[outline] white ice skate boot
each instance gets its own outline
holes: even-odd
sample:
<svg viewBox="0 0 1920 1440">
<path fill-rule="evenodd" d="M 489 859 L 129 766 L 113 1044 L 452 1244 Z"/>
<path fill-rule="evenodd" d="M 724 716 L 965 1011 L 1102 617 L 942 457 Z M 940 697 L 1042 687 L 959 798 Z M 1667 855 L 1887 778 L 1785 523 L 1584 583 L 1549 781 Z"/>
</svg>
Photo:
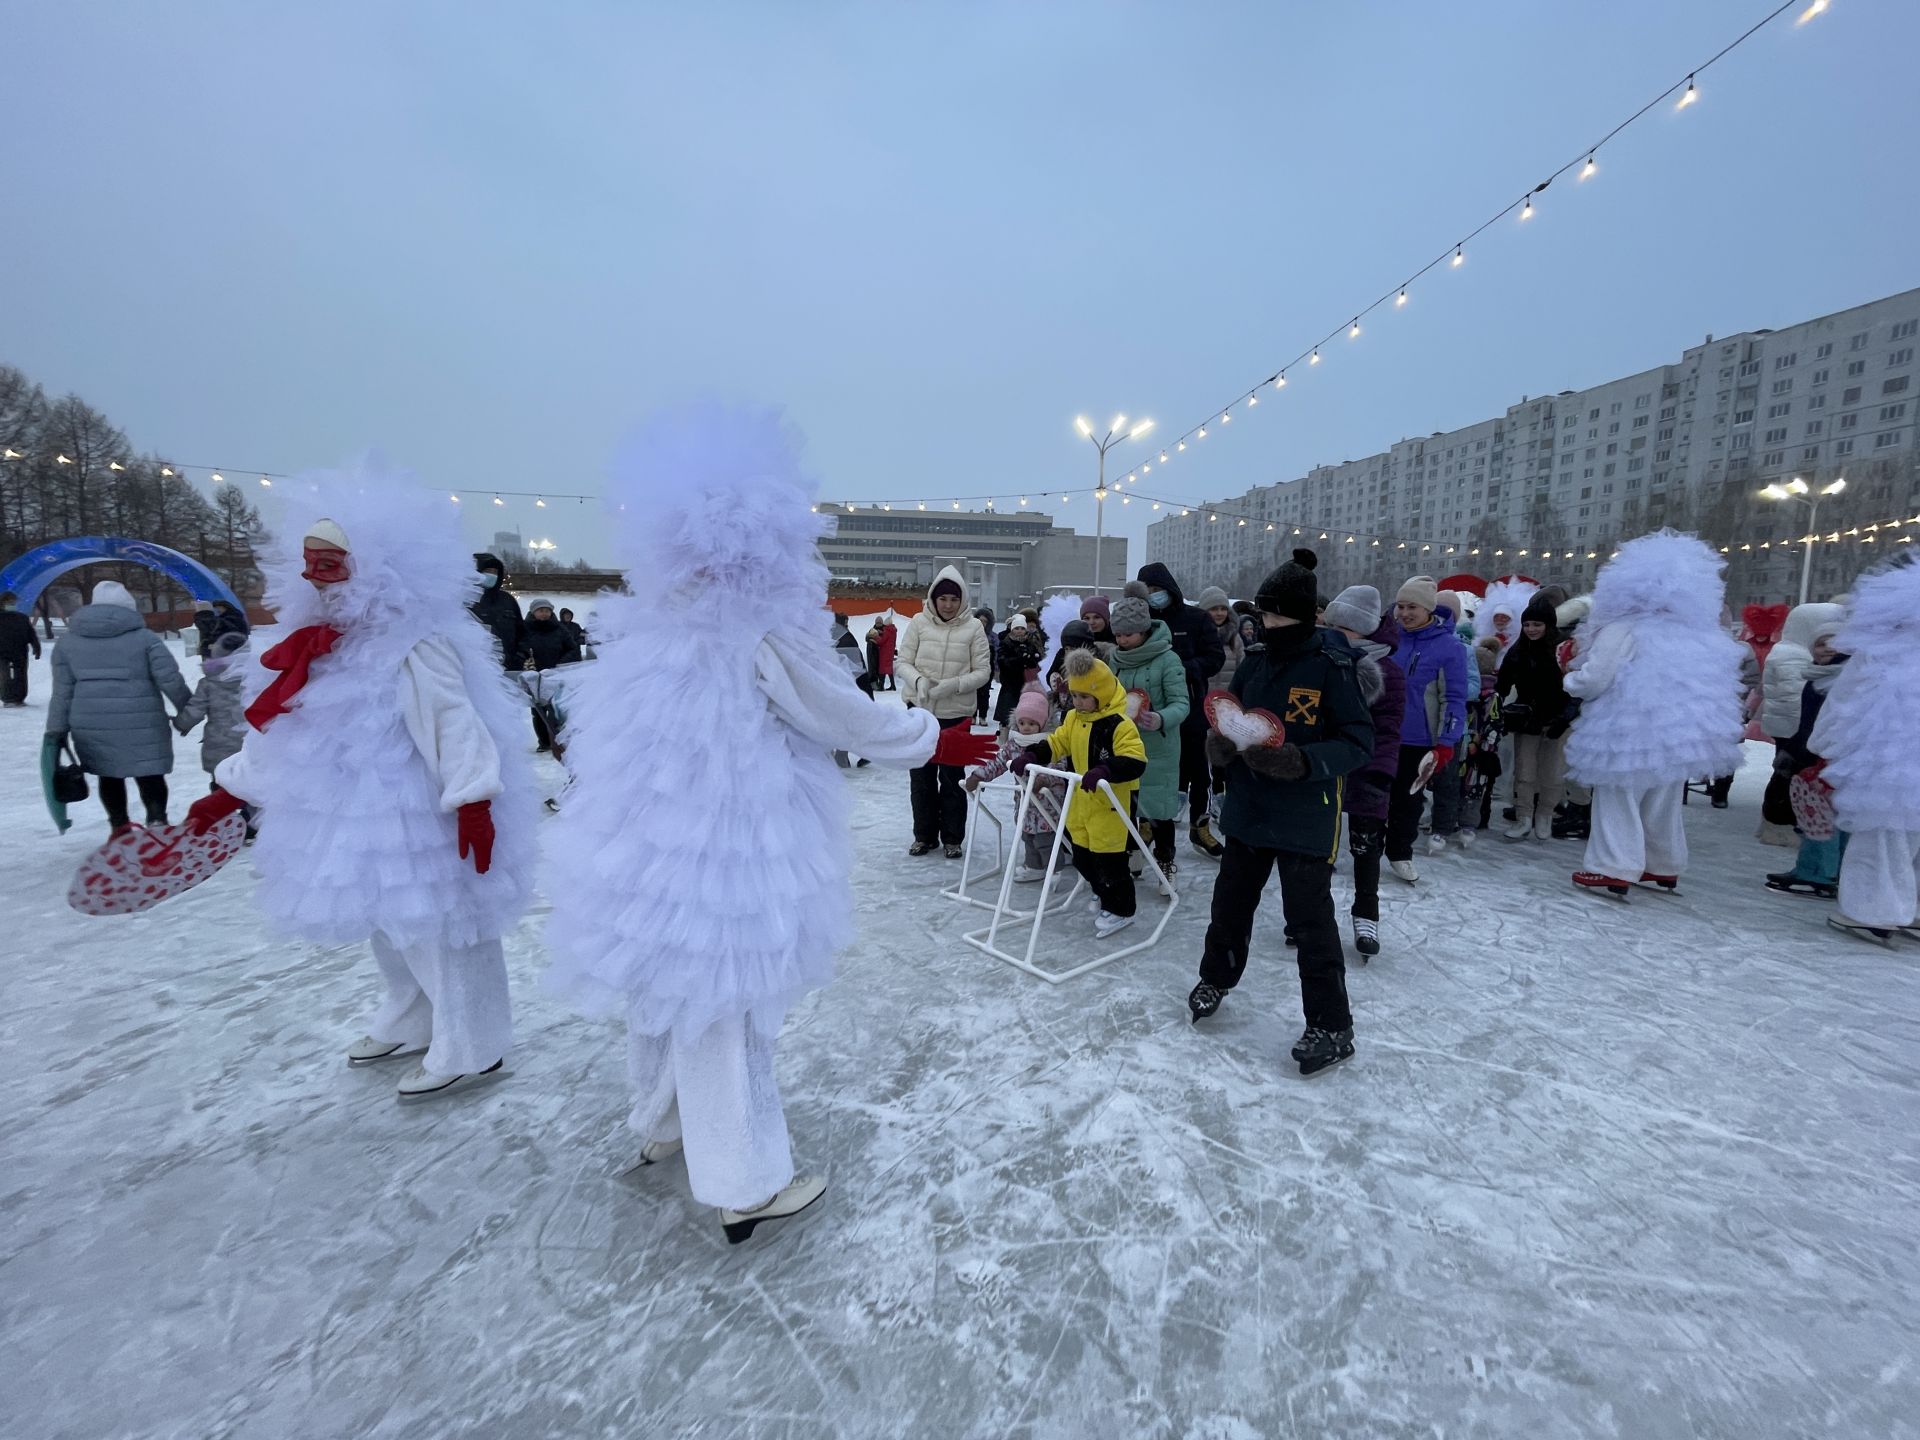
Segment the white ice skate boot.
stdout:
<svg viewBox="0 0 1920 1440">
<path fill-rule="evenodd" d="M 1454 840 L 1457 846 L 1463 850 L 1470 849 L 1476 843 L 1478 836 L 1477 830 L 1469 827 L 1464 827 L 1455 833 Z"/>
<path fill-rule="evenodd" d="M 1417 883 L 1419 875 L 1411 859 L 1390 861 L 1390 870 L 1394 876 L 1405 883 L 1412 884 Z"/>
<path fill-rule="evenodd" d="M 403 1042 L 390 1042 L 377 1040 L 369 1036 L 356 1041 L 347 1052 L 348 1063 L 353 1066 L 369 1065 L 383 1060 L 421 1053 L 427 1047 L 407 1045 Z"/>
<path fill-rule="evenodd" d="M 1096 938 L 1105 939 L 1133 924 L 1135 916 L 1119 916 L 1103 910 L 1096 917 L 1095 928 Z"/>
<path fill-rule="evenodd" d="M 1512 824 L 1502 831 L 1503 838 L 1510 841 L 1522 841 L 1533 835 L 1535 829 L 1533 817 L 1528 813 L 1518 813 Z M 1549 814 L 1548 821 L 1550 828 L 1551 818 Z"/>
<path fill-rule="evenodd" d="M 1439 855 L 1446 853 L 1447 845 L 1446 838 L 1438 834 L 1430 834 L 1426 843 L 1426 850 L 1429 855 Z"/>
<path fill-rule="evenodd" d="M 629 1169 L 629 1173 L 666 1162 L 682 1152 L 683 1142 L 680 1138 L 664 1140 L 649 1140 L 642 1146 L 638 1161 Z"/>
<path fill-rule="evenodd" d="M 457 1089 L 471 1088 L 502 1072 L 505 1060 L 499 1060 L 482 1072 L 447 1076 L 430 1072 L 422 1065 L 418 1066 L 398 1084 L 397 1093 L 401 1100 L 414 1100 L 447 1094 Z"/>
<path fill-rule="evenodd" d="M 826 1189 L 827 1183 L 824 1177 L 796 1176 L 792 1182 L 762 1205 L 745 1210 L 722 1209 L 720 1213 L 724 1232 L 729 1244 L 738 1244 L 747 1239 L 759 1224 L 784 1219 L 799 1214 L 820 1199 Z"/>
<path fill-rule="evenodd" d="M 1013 878 L 1015 883 L 1024 884 L 1037 883 L 1043 880 L 1046 873 L 1044 869 L 1021 864 L 1016 870 Z"/>
</svg>

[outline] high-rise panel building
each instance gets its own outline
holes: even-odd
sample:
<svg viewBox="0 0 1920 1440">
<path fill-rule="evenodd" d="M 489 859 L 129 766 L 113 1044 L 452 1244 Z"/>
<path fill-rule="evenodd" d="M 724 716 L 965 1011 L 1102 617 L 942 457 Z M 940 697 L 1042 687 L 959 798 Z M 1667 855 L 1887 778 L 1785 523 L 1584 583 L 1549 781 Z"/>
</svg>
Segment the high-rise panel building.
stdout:
<svg viewBox="0 0 1920 1440">
<path fill-rule="evenodd" d="M 1794 600 L 1809 551 L 1811 592 L 1817 599 L 1836 594 L 1908 534 L 1920 545 L 1920 524 L 1883 534 L 1872 527 L 1920 515 L 1920 428 L 1915 421 L 1920 289 L 1794 325 L 1706 340 L 1667 364 L 1579 390 L 1523 399 L 1500 416 L 1393 445 L 1364 459 L 1316 467 L 1304 476 L 1190 508 L 1149 527 L 1146 555 L 1166 562 L 1190 589 L 1215 582 L 1244 595 L 1293 545 L 1310 545 L 1320 556 L 1324 590 L 1370 582 L 1387 592 L 1408 575 L 1524 573 L 1585 589 L 1618 542 L 1663 526 L 1692 530 L 1727 552 L 1731 602 Z M 1817 517 L 1800 498 L 1770 501 L 1759 492 L 1800 477 L 1812 498 L 1844 478 L 1844 488 L 1821 499 Z M 1816 518 L 1819 540 L 1804 543 Z"/>
</svg>

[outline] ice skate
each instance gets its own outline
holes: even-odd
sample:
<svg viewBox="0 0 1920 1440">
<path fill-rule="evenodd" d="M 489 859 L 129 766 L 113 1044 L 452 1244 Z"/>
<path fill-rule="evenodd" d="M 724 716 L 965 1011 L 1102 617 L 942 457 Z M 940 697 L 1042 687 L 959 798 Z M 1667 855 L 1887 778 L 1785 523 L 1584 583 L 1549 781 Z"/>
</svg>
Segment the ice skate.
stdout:
<svg viewBox="0 0 1920 1440">
<path fill-rule="evenodd" d="M 1577 887 L 1606 893 L 1624 901 L 1631 886 L 1626 881 L 1594 872 L 1581 871 L 1573 873 L 1572 880 Z"/>
<path fill-rule="evenodd" d="M 1161 874 L 1169 887 L 1173 885 L 1178 873 L 1178 867 L 1176 862 L 1170 859 L 1164 862 L 1159 863 L 1158 867 Z"/>
<path fill-rule="evenodd" d="M 638 1160 L 621 1173 L 630 1174 L 661 1164 L 680 1154 L 683 1149 L 683 1140 L 677 1138 L 665 1140 L 650 1140 L 642 1146 Z"/>
<path fill-rule="evenodd" d="M 1477 831 L 1471 828 L 1463 828 L 1455 833 L 1454 840 L 1458 847 L 1464 850 L 1471 849 L 1477 838 Z"/>
<path fill-rule="evenodd" d="M 389 1059 L 422 1053 L 428 1047 L 421 1045 L 408 1045 L 403 1042 L 387 1042 L 367 1036 L 355 1042 L 347 1052 L 348 1063 L 352 1066 L 365 1066 Z"/>
<path fill-rule="evenodd" d="M 1431 856 L 1444 854 L 1447 849 L 1447 843 L 1445 837 L 1437 834 L 1431 834 L 1426 841 L 1426 853 Z"/>
<path fill-rule="evenodd" d="M 724 1232 L 729 1244 L 738 1244 L 748 1239 L 760 1224 L 790 1218 L 806 1210 L 824 1195 L 827 1183 L 824 1177 L 796 1176 L 787 1186 L 761 1205 L 747 1210 L 721 1209 L 720 1214 Z"/>
<path fill-rule="evenodd" d="M 1679 877 L 1672 875 L 1659 875 L 1648 871 L 1641 875 L 1636 883 L 1646 888 L 1653 888 L 1671 894 L 1678 894 Z"/>
<path fill-rule="evenodd" d="M 962 859 L 964 855 L 964 846 L 960 844 L 947 844 L 944 848 L 945 858 L 952 860 Z"/>
<path fill-rule="evenodd" d="M 1534 834 L 1535 825 L 1531 817 L 1515 819 L 1512 824 L 1502 831 L 1503 838 L 1509 841 L 1524 841 Z"/>
<path fill-rule="evenodd" d="M 1542 811 L 1536 814 L 1533 832 L 1535 838 L 1544 841 L 1548 841 L 1554 838 L 1553 831 L 1553 818 L 1550 812 Z"/>
<path fill-rule="evenodd" d="M 1211 858 L 1218 860 L 1224 855 L 1224 847 L 1214 834 L 1209 820 L 1203 820 L 1190 829 L 1190 840 L 1194 847 Z"/>
<path fill-rule="evenodd" d="M 1046 871 L 1042 868 L 1021 864 L 1016 870 L 1014 876 L 1015 883 L 1024 884 L 1038 883 L 1044 879 Z"/>
<path fill-rule="evenodd" d="M 1223 992 L 1202 980 L 1191 992 L 1187 1001 L 1193 1023 L 1197 1024 L 1199 1020 L 1211 1017 L 1219 1008 L 1225 997 Z"/>
<path fill-rule="evenodd" d="M 1563 815 L 1556 817 L 1551 823 L 1551 836 L 1555 839 L 1590 839 L 1591 806 L 1569 804 Z"/>
<path fill-rule="evenodd" d="M 1376 920 L 1355 916 L 1352 921 L 1354 944 L 1364 963 L 1367 958 L 1378 954 L 1380 949 L 1378 938 L 1378 924 Z"/>
<path fill-rule="evenodd" d="M 1310 1026 L 1295 1048 L 1294 1054 L 1303 1076 L 1310 1076 L 1351 1058 L 1355 1052 L 1351 1027 L 1334 1032 Z"/>
<path fill-rule="evenodd" d="M 1290 926 L 1283 929 L 1283 944 L 1288 948 L 1298 948 L 1298 937 Z"/>
<path fill-rule="evenodd" d="M 1837 899 L 1837 884 L 1833 884 L 1803 879 L 1790 872 L 1769 873 L 1764 880 L 1766 888 L 1777 893 L 1800 895 L 1827 900 Z"/>
<path fill-rule="evenodd" d="M 1851 919 L 1843 913 L 1828 917 L 1827 924 L 1833 929 L 1880 945 L 1886 948 L 1892 948 L 1896 931 L 1891 928 L 1875 927 Z"/>
<path fill-rule="evenodd" d="M 1897 928 L 1900 937 L 1910 941 L 1920 942 L 1920 921 L 1915 923 Z"/>
<path fill-rule="evenodd" d="M 1105 939 L 1133 924 L 1135 916 L 1119 916 L 1103 910 L 1096 915 L 1095 928 L 1096 938 Z"/>
<path fill-rule="evenodd" d="M 933 842 L 915 841 L 909 848 L 907 854 L 911 857 L 920 857 L 930 854 L 936 847 Z"/>
<path fill-rule="evenodd" d="M 1408 884 L 1416 884 L 1419 878 L 1418 873 L 1411 859 L 1389 861 L 1390 872 L 1398 879 Z"/>
<path fill-rule="evenodd" d="M 497 1076 L 503 1071 L 504 1059 L 479 1072 L 446 1076 L 427 1071 L 423 1065 L 418 1066 L 399 1083 L 397 1091 L 400 1100 L 407 1101 L 445 1095 L 457 1089 L 470 1089 L 487 1082 L 487 1077 Z"/>
</svg>

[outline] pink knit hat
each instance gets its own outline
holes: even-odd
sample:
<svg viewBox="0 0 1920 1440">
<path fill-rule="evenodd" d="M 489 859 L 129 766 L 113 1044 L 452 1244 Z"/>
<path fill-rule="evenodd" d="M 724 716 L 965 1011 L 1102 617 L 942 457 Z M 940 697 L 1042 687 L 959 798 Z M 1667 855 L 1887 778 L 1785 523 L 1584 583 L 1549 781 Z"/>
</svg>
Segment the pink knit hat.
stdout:
<svg viewBox="0 0 1920 1440">
<path fill-rule="evenodd" d="M 1014 711 L 1014 718 L 1031 720 L 1045 727 L 1049 717 L 1047 697 L 1037 683 L 1030 683 L 1023 689 Z"/>
</svg>

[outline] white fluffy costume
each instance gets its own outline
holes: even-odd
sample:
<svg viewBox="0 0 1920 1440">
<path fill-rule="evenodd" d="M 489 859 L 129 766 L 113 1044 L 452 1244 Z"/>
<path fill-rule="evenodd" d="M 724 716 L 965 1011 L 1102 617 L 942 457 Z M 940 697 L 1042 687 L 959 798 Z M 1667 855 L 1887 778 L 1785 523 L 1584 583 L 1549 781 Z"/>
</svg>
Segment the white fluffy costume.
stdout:
<svg viewBox="0 0 1920 1440">
<path fill-rule="evenodd" d="M 1594 790 L 1587 870 L 1632 882 L 1646 873 L 1676 876 L 1686 867 L 1686 848 L 1679 807 L 1686 780 L 1735 773 L 1741 762 L 1740 646 L 1718 624 L 1724 597 L 1721 559 L 1698 538 L 1668 530 L 1630 540 L 1599 573 L 1590 618 L 1582 628 L 1578 659 L 1564 681 L 1566 692 L 1584 702 L 1566 749 L 1568 771 Z"/>
<path fill-rule="evenodd" d="M 260 878 L 258 902 L 276 929 L 319 944 L 371 940 L 389 994 L 367 1027 L 373 1039 L 412 1049 L 428 1045 L 424 1068 L 441 1077 L 482 1071 L 502 1059 L 511 1042 L 511 1013 L 500 936 L 525 910 L 531 885 L 537 799 L 525 750 L 525 706 L 499 668 L 491 637 L 466 611 L 479 586 L 469 550 L 443 495 L 422 489 L 411 477 L 366 462 L 350 470 L 301 477 L 289 487 L 282 539 L 264 568 L 283 646 L 329 626 L 339 637 L 312 659 L 277 715 L 257 697 L 242 749 L 216 767 L 221 788 L 262 808 L 252 859 Z M 346 550 L 347 580 L 318 587 L 303 578 L 302 537 L 318 531 Z M 460 809 L 487 801 L 495 836 L 486 874 L 461 854 Z M 274 648 L 254 657 L 249 689 L 273 677 Z"/>
<path fill-rule="evenodd" d="M 599 661 L 572 691 L 568 758 L 573 774 L 553 850 L 550 986 L 590 1013 L 624 1013 L 629 1027 L 634 1129 L 649 1142 L 682 1139 L 693 1193 L 703 1203 L 736 1209 L 763 1202 L 794 1178 L 787 1133 L 772 1070 L 773 1043 L 790 1005 L 831 978 L 834 954 L 852 939 L 850 802 L 834 749 L 905 769 L 928 761 L 940 733 L 932 714 L 871 702 L 835 660 L 829 643 L 828 574 L 816 546 L 830 524 L 810 511 L 814 487 L 798 466 L 798 439 L 776 413 L 704 407 L 655 419 L 620 454 L 609 482 L 611 521 L 634 595 L 604 598 L 598 609 Z"/>
<path fill-rule="evenodd" d="M 1540 587 L 1536 583 L 1511 575 L 1500 577 L 1489 583 L 1474 615 L 1475 637 L 1480 640 L 1499 633 L 1501 640 L 1501 659 L 1520 636 L 1522 619 L 1527 603 Z M 1506 616 L 1506 627 L 1501 631 L 1497 617 Z"/>
<path fill-rule="evenodd" d="M 1840 877 L 1839 899 L 1841 911 L 1859 923 L 1884 928 L 1914 925 L 1920 896 L 1920 774 L 1911 743 L 1911 717 L 1920 714 L 1920 565 L 1910 559 L 1859 579 L 1833 648 L 1851 656 L 1835 676 L 1808 745 L 1827 762 L 1821 776 L 1832 786 L 1836 824 L 1849 835 Z"/>
</svg>

